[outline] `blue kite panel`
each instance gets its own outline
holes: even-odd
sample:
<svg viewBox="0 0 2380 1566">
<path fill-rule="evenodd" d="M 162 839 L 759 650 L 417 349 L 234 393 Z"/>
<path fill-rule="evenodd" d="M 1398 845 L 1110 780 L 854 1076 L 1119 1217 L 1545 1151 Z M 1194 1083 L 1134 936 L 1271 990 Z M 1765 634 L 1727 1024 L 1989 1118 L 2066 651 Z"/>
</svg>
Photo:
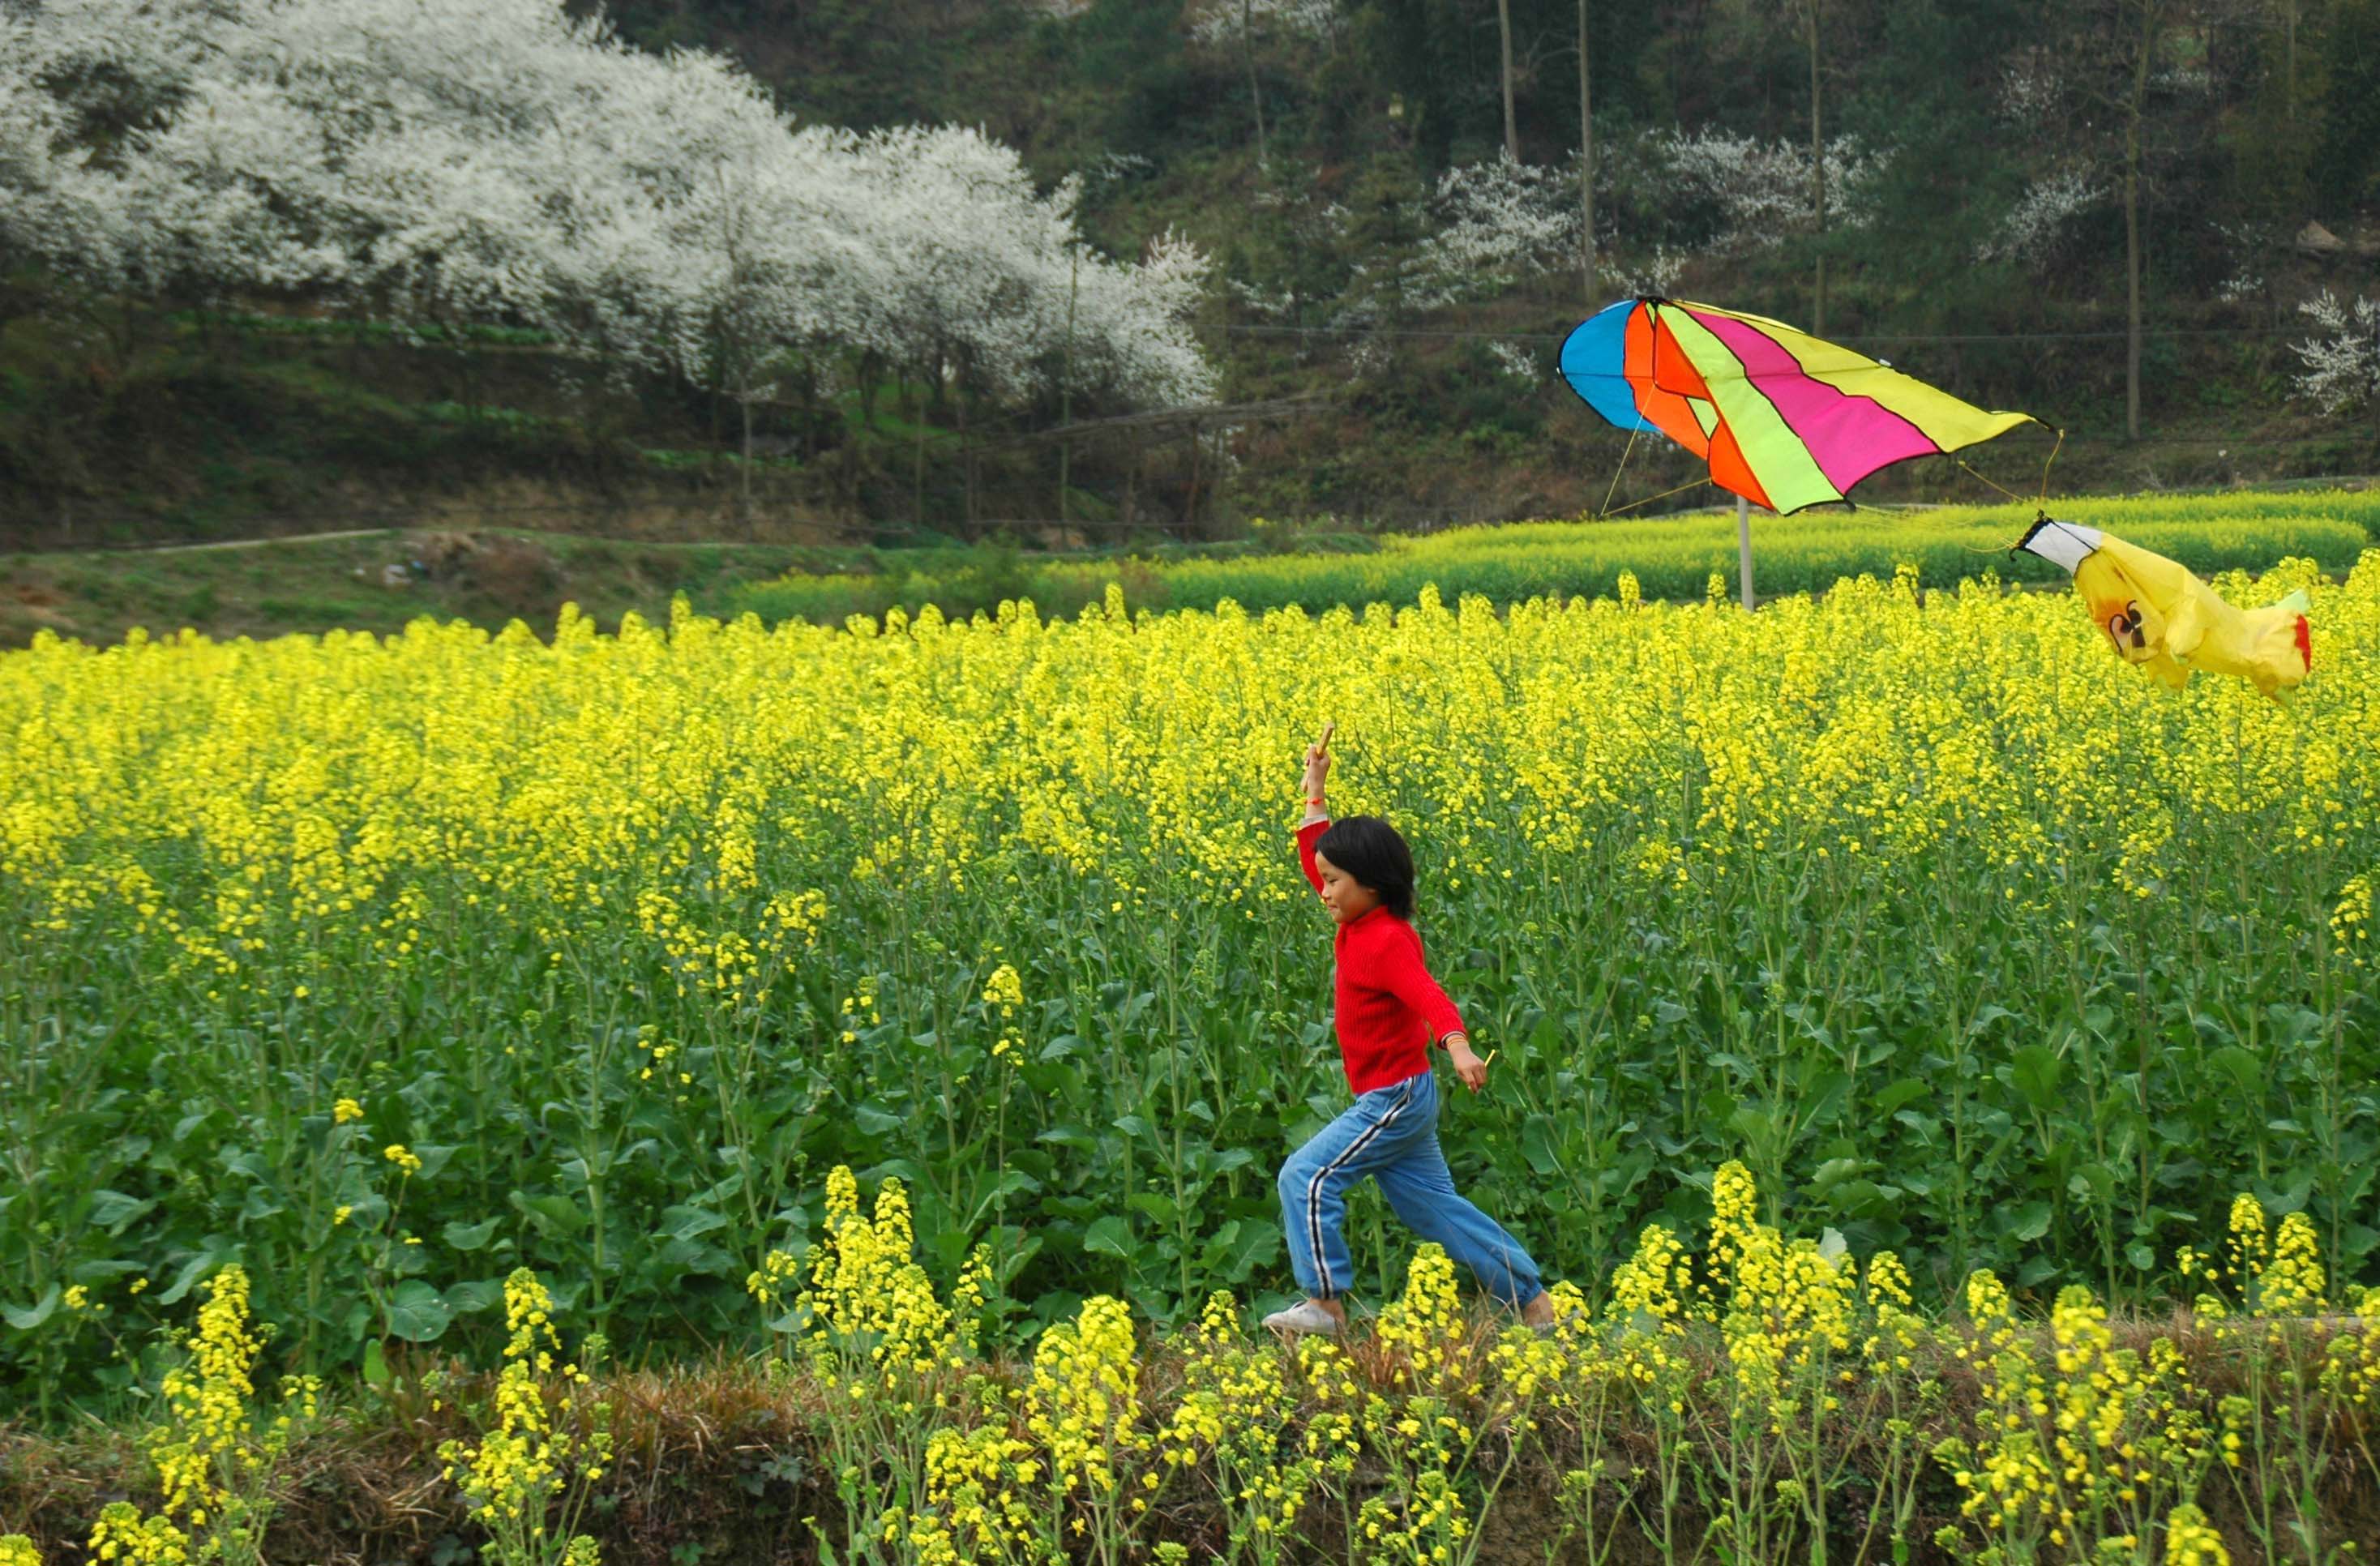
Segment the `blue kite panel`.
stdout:
<svg viewBox="0 0 2380 1566">
<path fill-rule="evenodd" d="M 1632 298 L 1614 303 L 1579 325 L 1565 339 L 1559 356 L 1559 370 L 1576 395 L 1607 421 L 1622 430 L 1658 432 L 1657 427 L 1638 414 L 1634 395 L 1623 374 L 1625 329 L 1628 318 L 1639 302 Z"/>
</svg>

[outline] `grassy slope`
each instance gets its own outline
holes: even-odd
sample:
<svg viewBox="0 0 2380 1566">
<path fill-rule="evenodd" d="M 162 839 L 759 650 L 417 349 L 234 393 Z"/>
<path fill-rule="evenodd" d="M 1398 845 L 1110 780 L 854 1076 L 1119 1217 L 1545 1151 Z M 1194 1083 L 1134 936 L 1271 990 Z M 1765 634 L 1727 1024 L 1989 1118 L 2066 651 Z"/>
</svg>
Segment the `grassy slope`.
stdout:
<svg viewBox="0 0 2380 1566">
<path fill-rule="evenodd" d="M 429 517 L 660 539 L 730 535 L 813 541 L 829 532 L 811 516 L 797 463 L 780 457 L 755 466 L 753 525 L 739 521 L 737 472 L 710 409 L 664 387 L 625 390 L 598 378 L 568 381 L 569 367 L 534 345 L 475 340 L 468 358 L 439 345 L 407 346 L 382 331 L 353 332 L 300 317 L 258 316 L 204 326 L 136 308 L 122 337 L 93 333 L 78 298 L 30 275 L 0 275 L 0 548 L 55 550 L 250 538 L 411 523 Z"/>
<path fill-rule="evenodd" d="M 278 540 L 242 547 L 0 555 L 0 646 L 22 646 L 42 629 L 94 642 L 115 642 L 134 625 L 162 636 L 187 625 L 217 637 L 264 636 L 348 628 L 387 633 L 424 615 L 497 627 L 515 616 L 547 630 L 563 602 L 573 601 L 608 627 L 629 611 L 665 619 L 673 593 L 683 592 L 700 603 L 797 565 L 819 567 L 837 563 L 832 552 L 759 544 L 633 542 L 541 533 L 477 531 L 481 549 L 448 560 L 434 531 L 388 529 L 356 537 Z M 400 588 L 382 584 L 383 568 L 419 558 L 431 569 Z"/>
<path fill-rule="evenodd" d="M 1709 513 L 1634 523 L 1519 525 L 1379 540 L 1337 535 L 1308 538 L 1283 554 L 1178 556 L 1169 564 L 1106 556 L 1052 561 L 994 552 L 935 554 L 765 544 L 637 542 L 535 531 L 392 529 L 236 546 L 0 555 L 0 647 L 23 646 L 42 630 L 103 645 L 137 625 L 159 636 L 188 626 L 218 637 L 357 629 L 387 634 L 423 615 L 498 627 L 516 616 L 542 631 L 569 601 L 609 628 L 627 611 L 662 620 L 677 592 L 709 613 L 803 614 L 826 621 L 930 597 L 961 613 L 1012 596 L 1032 596 L 1046 613 L 1069 613 L 1117 579 L 1146 607 L 1203 605 L 1227 594 L 1256 609 L 1304 598 L 1379 597 L 1408 602 L 1422 581 L 1436 581 L 1449 600 L 1471 589 L 1506 597 L 1536 591 L 1609 592 L 1619 568 L 1635 569 L 1648 596 L 1697 597 L 1713 569 L 1733 581 L 1732 514 Z M 2380 540 L 2380 489 L 2343 494 L 2250 492 L 2207 496 L 2069 502 L 2060 514 L 2121 529 L 2210 570 L 2307 552 L 2335 571 L 2353 564 L 2357 529 Z M 2021 578 L 2023 566 L 1973 549 L 2004 541 L 2022 526 L 2018 508 L 1762 519 L 1755 549 L 1764 595 L 1823 586 L 1835 576 L 1918 560 L 1926 581 L 1949 582 L 1972 562 Z M 2193 553 L 2191 529 L 2228 521 L 2245 531 Z M 420 559 L 428 568 L 396 588 L 383 582 L 384 568 Z"/>
</svg>

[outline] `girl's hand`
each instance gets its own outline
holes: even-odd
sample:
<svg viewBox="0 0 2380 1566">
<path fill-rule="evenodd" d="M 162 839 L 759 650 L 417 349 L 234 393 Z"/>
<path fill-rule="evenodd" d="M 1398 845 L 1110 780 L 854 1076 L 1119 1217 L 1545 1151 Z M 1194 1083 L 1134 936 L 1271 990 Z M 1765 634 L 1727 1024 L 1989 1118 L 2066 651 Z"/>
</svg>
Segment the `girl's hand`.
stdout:
<svg viewBox="0 0 2380 1566">
<path fill-rule="evenodd" d="M 1309 747 L 1305 754 L 1304 783 L 1305 796 L 1310 801 L 1322 795 L 1331 757 L 1323 741 Z"/>
<path fill-rule="evenodd" d="M 1456 1033 L 1448 1035 L 1445 1043 L 1457 1075 L 1470 1090 L 1476 1093 L 1485 1087 L 1488 1077 L 1488 1064 L 1473 1052 L 1465 1034 Z"/>
</svg>

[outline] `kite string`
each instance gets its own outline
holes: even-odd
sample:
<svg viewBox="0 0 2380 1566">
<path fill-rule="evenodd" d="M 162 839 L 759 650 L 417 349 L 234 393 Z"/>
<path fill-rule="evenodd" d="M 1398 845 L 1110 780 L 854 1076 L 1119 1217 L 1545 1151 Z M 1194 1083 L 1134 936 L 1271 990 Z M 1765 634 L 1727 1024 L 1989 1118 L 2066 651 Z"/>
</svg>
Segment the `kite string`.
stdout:
<svg viewBox="0 0 2380 1566">
<path fill-rule="evenodd" d="M 1606 499 L 1598 515 L 1604 516 L 1611 515 L 1609 508 L 1611 498 L 1616 492 L 1617 483 L 1624 468 L 1642 423 L 1641 419 L 1630 428 L 1628 441 L 1607 492 Z"/>
<path fill-rule="evenodd" d="M 1963 458 L 1956 459 L 1959 467 L 2013 502 L 2022 504 L 2023 497 L 1993 480 L 1966 462 Z M 2019 546 L 2012 540 L 2005 543 L 1985 547 L 1968 545 L 1961 546 L 1966 552 L 1988 554 L 2008 552 Z M 2044 483 L 2046 495 L 2046 470 L 2045 466 Z M 2062 443 L 2062 431 L 2058 436 Z"/>
<path fill-rule="evenodd" d="M 1629 506 L 1606 511 L 1601 515 L 1607 518 L 1694 489 L 1713 483 L 1712 480 L 1706 478 L 1633 502 Z"/>
<path fill-rule="evenodd" d="M 2021 503 L 2023 497 L 1993 480 L 1961 458 L 1958 460 L 1958 466 L 2011 501 Z"/>
<path fill-rule="evenodd" d="M 2036 501 L 2037 505 L 2045 507 L 2049 473 L 2057 456 L 2062 449 L 2064 431 L 2060 428 L 2056 431 L 2056 439 L 2051 452 L 2045 461 L 2039 492 Z M 1991 480 L 1962 459 L 1958 459 L 1958 466 L 2011 501 L 2021 503 L 2023 497 Z M 1988 548 L 1963 546 L 1968 552 L 1987 553 L 2012 552 L 2020 545 L 2013 540 L 2006 544 Z"/>
</svg>

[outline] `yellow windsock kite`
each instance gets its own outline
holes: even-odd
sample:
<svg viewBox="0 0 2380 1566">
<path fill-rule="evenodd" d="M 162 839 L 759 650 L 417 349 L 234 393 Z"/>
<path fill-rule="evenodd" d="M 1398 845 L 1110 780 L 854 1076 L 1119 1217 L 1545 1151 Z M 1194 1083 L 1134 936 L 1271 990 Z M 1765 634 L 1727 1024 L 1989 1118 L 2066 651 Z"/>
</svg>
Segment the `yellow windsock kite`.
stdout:
<svg viewBox="0 0 2380 1566">
<path fill-rule="evenodd" d="M 2311 666 L 2310 597 L 2299 589 L 2273 605 L 2251 611 L 2237 610 L 2183 565 L 2093 528 L 2053 519 L 2041 516 L 2016 546 L 2066 567 L 2091 614 L 2121 658 L 2145 668 L 2170 688 L 2180 689 L 2197 670 L 2250 679 L 2268 697 L 2300 685 Z"/>
</svg>

